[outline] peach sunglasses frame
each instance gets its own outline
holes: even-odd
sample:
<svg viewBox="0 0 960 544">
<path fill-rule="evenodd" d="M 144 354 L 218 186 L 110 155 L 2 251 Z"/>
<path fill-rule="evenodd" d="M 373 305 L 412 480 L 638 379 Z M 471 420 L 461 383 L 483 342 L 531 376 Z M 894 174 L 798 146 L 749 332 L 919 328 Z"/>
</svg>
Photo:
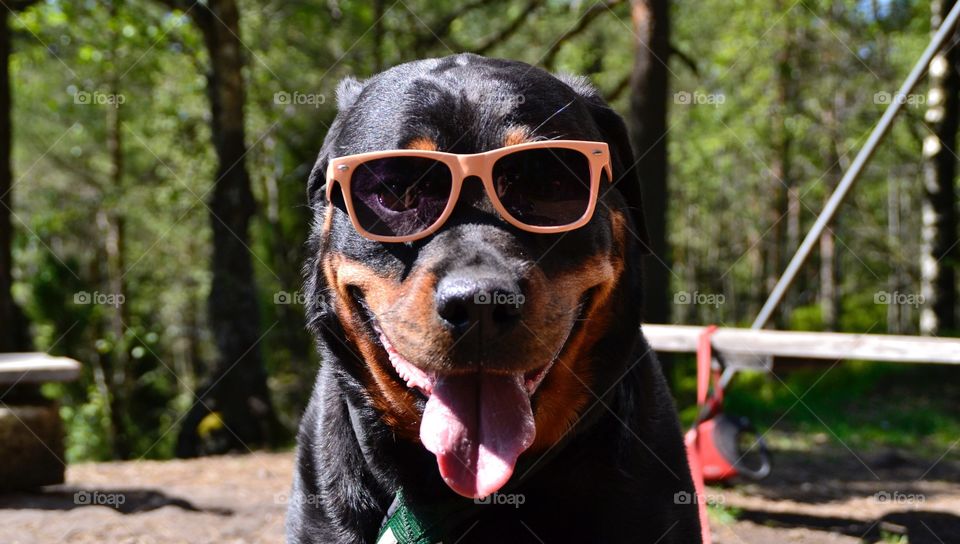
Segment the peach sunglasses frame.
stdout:
<svg viewBox="0 0 960 544">
<path fill-rule="evenodd" d="M 458 201 L 464 180 L 468 177 L 475 176 L 481 179 L 489 200 L 499 215 L 510 224 L 522 230 L 537 233 L 556 233 L 574 230 L 586 224 L 592 217 L 597 203 L 601 173 L 606 171 L 608 180 L 612 180 L 612 168 L 608 144 L 604 142 L 575 140 L 549 140 L 516 144 L 477 154 L 456 154 L 437 151 L 406 149 L 370 152 L 340 157 L 331 159 L 326 172 L 326 197 L 330 203 L 334 182 L 340 185 L 349 216 L 356 230 L 366 238 L 383 242 L 410 242 L 429 236 L 443 226 L 453 211 Z M 423 230 L 414 234 L 401 236 L 384 236 L 370 233 L 359 224 L 354 209 L 350 189 L 353 173 L 360 164 L 372 160 L 393 157 L 419 157 L 432 159 L 444 164 L 449 168 L 453 179 L 450 197 L 443 211 L 435 222 Z M 566 225 L 548 226 L 537 226 L 525 224 L 511 215 L 502 204 L 497 196 L 492 177 L 493 166 L 500 158 L 521 151 L 545 148 L 578 150 L 589 160 L 590 178 L 590 195 L 586 211 L 579 219 Z"/>
</svg>

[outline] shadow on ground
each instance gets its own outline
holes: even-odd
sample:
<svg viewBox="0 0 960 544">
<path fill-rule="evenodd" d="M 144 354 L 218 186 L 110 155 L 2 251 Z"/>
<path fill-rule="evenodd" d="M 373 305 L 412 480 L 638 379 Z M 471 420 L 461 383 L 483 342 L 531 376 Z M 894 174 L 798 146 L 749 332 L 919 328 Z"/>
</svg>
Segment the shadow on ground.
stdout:
<svg viewBox="0 0 960 544">
<path fill-rule="evenodd" d="M 903 535 L 912 544 L 942 544 L 946 542 L 960 542 L 960 517 L 945 512 L 907 511 L 889 513 L 878 520 L 866 521 L 840 517 L 823 517 L 810 515 L 753 510 L 742 510 L 737 516 L 739 520 L 750 521 L 759 525 L 781 528 L 802 528 L 842 534 L 860 539 L 866 542 L 884 542 L 887 535 Z"/>
<path fill-rule="evenodd" d="M 21 510 L 57 510 L 64 511 L 89 507 L 105 507 L 114 509 L 123 514 L 132 514 L 146 512 L 170 506 L 186 511 L 208 513 L 225 516 L 234 514 L 231 510 L 223 508 L 199 508 L 186 499 L 169 495 L 161 491 L 148 489 L 105 488 L 85 489 L 69 486 L 53 486 L 39 491 L 10 493 L 0 495 L 0 509 Z"/>
<path fill-rule="evenodd" d="M 740 481 L 713 490 L 723 493 L 726 488 L 736 497 L 731 512 L 737 521 L 774 529 L 794 530 L 801 529 L 854 538 L 862 542 L 886 542 L 891 538 L 904 537 L 912 544 L 960 542 L 960 469 L 960 461 L 949 455 L 926 459 L 904 451 L 884 450 L 864 452 L 833 446 L 826 446 L 812 451 L 787 451 L 775 452 L 773 473 L 766 479 L 758 482 Z M 735 534 L 751 535 L 747 526 L 736 529 Z"/>
<path fill-rule="evenodd" d="M 950 458 L 922 459 L 901 451 L 890 450 L 868 453 L 829 448 L 822 451 L 804 452 L 774 452 L 773 471 L 768 478 L 759 482 L 740 481 L 735 487 L 746 494 L 773 500 L 788 500 L 812 504 L 820 504 L 857 498 L 875 496 L 879 502 L 894 495 L 922 495 L 929 499 L 936 495 L 937 482 L 960 483 L 960 463 Z"/>
</svg>

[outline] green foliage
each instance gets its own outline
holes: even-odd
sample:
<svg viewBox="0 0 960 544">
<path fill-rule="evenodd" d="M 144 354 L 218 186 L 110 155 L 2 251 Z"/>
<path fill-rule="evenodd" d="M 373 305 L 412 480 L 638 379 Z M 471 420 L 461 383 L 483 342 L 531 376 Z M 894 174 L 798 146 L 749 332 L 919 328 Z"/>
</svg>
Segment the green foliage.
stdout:
<svg viewBox="0 0 960 544">
<path fill-rule="evenodd" d="M 824 326 L 822 312 L 822 308 L 818 305 L 809 305 L 796 308 L 791 315 L 790 330 L 809 331 L 817 331 L 824 330 Z"/>
<path fill-rule="evenodd" d="M 105 419 L 104 398 L 98 394 L 95 388 L 91 387 L 87 393 L 87 401 L 82 403 L 66 405 L 61 408 L 61 415 L 67 424 L 66 449 L 66 462 L 91 459 L 101 460 L 111 458 L 112 454 L 110 446 L 105 439 L 110 422 Z"/>
<path fill-rule="evenodd" d="M 14 102 L 15 296 L 28 313 L 37 347 L 84 361 L 82 380 L 49 391 L 62 399 L 71 460 L 109 458 L 116 454 L 112 440 L 123 440 L 134 458 L 171 456 L 179 417 L 197 400 L 196 389 L 216 355 L 204 305 L 210 288 L 211 235 L 206 204 L 217 167 L 210 143 L 206 47 L 189 14 L 171 12 L 157 1 L 68 2 L 49 0 L 10 18 L 15 35 L 11 68 Z M 675 54 L 670 60 L 670 234 L 673 247 L 673 290 L 724 296 L 720 304 L 675 305 L 675 322 L 748 324 L 795 246 L 786 224 L 801 234 L 810 227 L 840 170 L 851 158 L 882 111 L 874 93 L 893 91 L 929 38 L 929 5 L 912 1 L 885 2 L 877 14 L 860 1 L 676 0 L 672 7 L 673 44 L 694 66 Z M 589 76 L 621 113 L 628 114 L 628 83 L 636 40 L 628 1 L 600 10 L 578 33 L 558 43 L 594 8 L 588 3 L 547 0 L 528 12 L 526 1 L 383 3 L 383 14 L 370 1 L 240 3 L 246 86 L 247 165 L 259 208 L 250 232 L 264 335 L 261 345 L 280 419 L 292 429 L 309 395 L 318 362 L 303 327 L 302 303 L 276 304 L 276 294 L 300 292 L 304 242 L 311 214 L 305 203 L 305 180 L 335 111 L 335 87 L 343 76 L 367 77 L 383 68 L 412 59 L 475 50 Z M 917 309 L 906 305 L 896 320 L 876 298 L 877 291 L 917 292 L 922 109 L 910 104 L 853 194 L 836 225 L 839 314 L 836 329 L 850 331 L 916 330 Z M 871 387 L 906 378 L 910 371 L 856 364 L 833 369 L 806 399 L 845 440 L 897 442 L 893 430 L 923 429 L 934 443 L 957 429 L 935 400 L 900 411 L 875 402 Z M 767 424 L 795 400 L 782 383 L 755 378 L 740 380 L 731 395 L 731 406 Z M 824 329 L 817 255 L 791 293 L 783 325 L 804 330 Z M 123 222 L 123 306 L 75 303 L 77 293 L 111 293 L 104 218 Z M 112 415 L 101 369 L 125 360 L 130 374 L 122 389 L 124 412 Z M 116 165 L 108 147 L 112 115 L 118 115 L 123 174 L 118 183 L 110 177 Z M 691 361 L 678 356 L 677 374 L 682 402 L 692 400 Z M 790 220 L 777 200 L 787 182 L 799 192 L 799 211 Z M 815 431 L 818 423 L 800 407 L 786 419 L 797 428 Z M 814 382 L 819 374 L 801 371 L 784 379 L 795 392 Z M 899 231 L 890 232 L 890 189 L 898 189 Z M 518 17 L 523 19 L 513 34 L 499 34 Z M 777 180 L 774 164 L 788 164 Z M 697 98 L 685 104 L 677 92 Z"/>
<path fill-rule="evenodd" d="M 960 432 L 960 423 L 953 415 L 954 408 L 960 400 L 960 388 L 950 381 L 954 369 L 929 367 L 913 368 L 901 365 L 871 362 L 851 362 L 834 365 L 821 363 L 814 366 L 792 370 L 788 367 L 779 366 L 776 377 L 746 372 L 737 377 L 726 398 L 726 408 L 730 413 L 749 417 L 763 431 L 773 426 L 780 432 L 796 432 L 816 440 L 820 437 L 839 446 L 844 445 L 862 451 L 874 451 L 887 447 L 907 448 L 917 454 L 940 455 L 950 447 Z M 936 383 L 939 391 L 935 396 L 918 393 Z M 684 415 L 692 419 L 692 412 Z"/>
</svg>

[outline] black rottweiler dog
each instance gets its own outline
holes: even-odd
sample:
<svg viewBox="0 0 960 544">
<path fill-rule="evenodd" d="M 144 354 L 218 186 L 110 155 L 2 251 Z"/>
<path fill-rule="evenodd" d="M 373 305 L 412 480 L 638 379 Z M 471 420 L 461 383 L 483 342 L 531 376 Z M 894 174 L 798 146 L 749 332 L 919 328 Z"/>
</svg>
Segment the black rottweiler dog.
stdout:
<svg viewBox="0 0 960 544">
<path fill-rule="evenodd" d="M 691 543 L 701 539 L 692 483 L 675 409 L 657 360 L 642 335 L 640 257 L 646 252 L 639 181 L 624 122 L 583 79 L 552 74 L 523 63 L 464 54 L 403 64 L 362 82 L 347 78 L 336 92 L 339 112 L 326 137 L 309 181 L 308 195 L 315 218 L 306 268 L 308 325 L 317 338 L 323 360 L 312 399 L 303 419 L 287 529 L 290 542 L 347 543 L 401 542 Z M 349 158 L 358 154 L 396 150 L 409 151 Z"/>
</svg>

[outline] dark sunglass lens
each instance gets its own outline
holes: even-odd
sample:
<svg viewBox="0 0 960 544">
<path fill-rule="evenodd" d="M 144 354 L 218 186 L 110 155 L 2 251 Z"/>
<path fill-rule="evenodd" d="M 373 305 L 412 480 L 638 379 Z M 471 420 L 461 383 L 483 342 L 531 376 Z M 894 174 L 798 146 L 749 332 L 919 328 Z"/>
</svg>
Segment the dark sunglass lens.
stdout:
<svg viewBox="0 0 960 544">
<path fill-rule="evenodd" d="M 452 189 L 452 177 L 450 169 L 443 163 L 432 159 L 417 157 L 393 157 L 371 160 L 358 165 L 353 173 L 351 183 L 351 198 L 358 223 L 371 234 L 383 236 L 408 236 L 424 231 L 438 220 L 449 200 Z"/>
<path fill-rule="evenodd" d="M 493 167 L 494 184 L 501 203 L 515 219 L 530 226 L 563 226 L 576 222 L 587 212 L 590 198 L 590 169 L 589 160 L 581 151 L 559 148 L 543 148 L 516 152 L 499 159 Z"/>
</svg>

